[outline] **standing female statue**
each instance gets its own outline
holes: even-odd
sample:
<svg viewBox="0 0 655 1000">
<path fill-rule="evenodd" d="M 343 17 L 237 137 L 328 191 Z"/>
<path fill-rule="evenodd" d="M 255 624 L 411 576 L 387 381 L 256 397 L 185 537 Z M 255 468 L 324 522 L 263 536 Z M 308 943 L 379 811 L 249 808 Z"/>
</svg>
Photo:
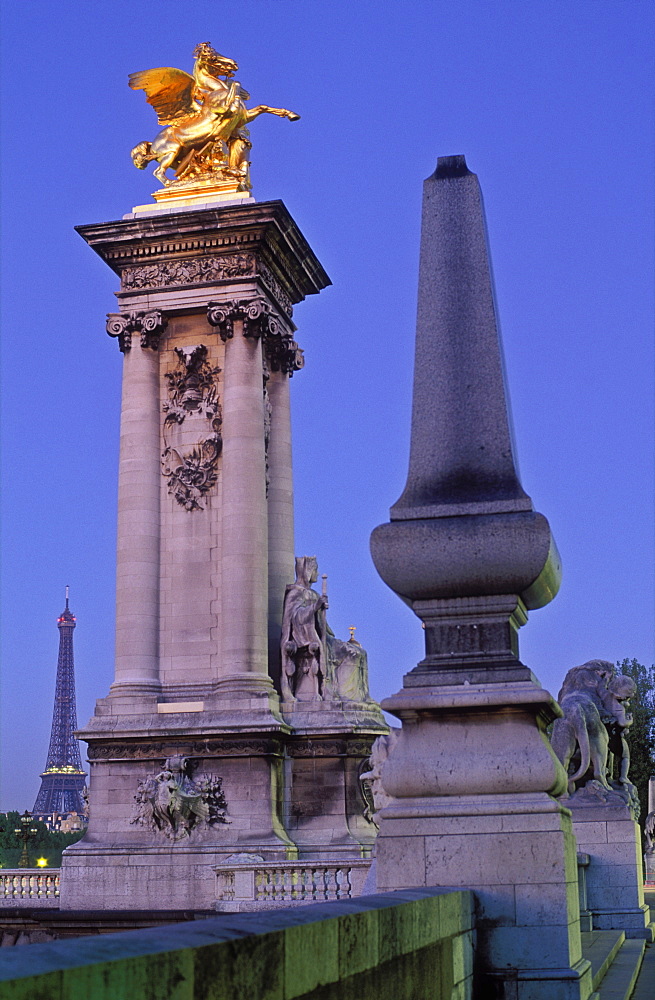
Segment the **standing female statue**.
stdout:
<svg viewBox="0 0 655 1000">
<path fill-rule="evenodd" d="M 286 590 L 283 615 L 281 648 L 282 654 L 281 690 L 284 701 L 309 701 L 322 700 L 327 668 L 326 621 L 327 597 L 316 592 L 311 586 L 318 578 L 317 557 L 300 556 L 295 559 L 296 579 Z"/>
</svg>

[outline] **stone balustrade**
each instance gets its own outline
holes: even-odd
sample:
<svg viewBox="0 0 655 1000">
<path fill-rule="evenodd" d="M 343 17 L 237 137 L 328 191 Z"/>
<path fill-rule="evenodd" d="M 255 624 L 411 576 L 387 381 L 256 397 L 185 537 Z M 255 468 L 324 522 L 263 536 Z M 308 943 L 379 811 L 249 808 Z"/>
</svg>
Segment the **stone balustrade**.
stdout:
<svg viewBox="0 0 655 1000">
<path fill-rule="evenodd" d="M 276 906 L 286 907 L 296 904 L 304 904 L 357 897 L 361 894 L 371 864 L 370 860 L 331 861 L 322 863 L 294 861 L 248 861 L 228 863 L 215 868 L 217 876 L 217 896 L 216 909 L 220 911 L 241 911 L 266 909 Z"/>
<path fill-rule="evenodd" d="M 60 873 L 59 869 L 20 869 L 0 869 L 0 907 L 13 906 L 27 903 L 31 906 L 40 906 L 59 907 L 59 891 Z"/>
</svg>

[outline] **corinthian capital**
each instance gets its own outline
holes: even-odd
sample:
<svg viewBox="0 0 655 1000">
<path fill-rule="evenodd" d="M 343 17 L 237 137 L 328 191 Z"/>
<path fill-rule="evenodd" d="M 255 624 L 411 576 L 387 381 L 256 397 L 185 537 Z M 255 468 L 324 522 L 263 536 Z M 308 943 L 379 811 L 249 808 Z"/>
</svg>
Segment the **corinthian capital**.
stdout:
<svg viewBox="0 0 655 1000">
<path fill-rule="evenodd" d="M 161 311 L 152 311 L 150 312 L 136 312 L 121 314 L 107 314 L 106 330 L 109 336 L 117 338 L 121 352 L 125 353 L 131 349 L 133 333 L 140 332 L 141 347 L 157 350 L 159 343 L 159 339 L 167 324 L 167 319 Z"/>
<path fill-rule="evenodd" d="M 209 323 L 217 328 L 221 338 L 225 341 L 233 336 L 233 325 L 235 320 L 241 320 L 243 324 L 243 332 L 245 337 L 256 338 L 279 334 L 283 328 L 282 322 L 271 304 L 264 297 L 254 297 L 250 299 L 230 300 L 221 303 L 215 302 L 208 303 L 207 315 Z"/>
<path fill-rule="evenodd" d="M 294 371 L 298 371 L 304 367 L 304 356 L 296 341 L 288 334 L 272 334 L 266 337 L 265 345 L 268 362 L 272 371 L 282 371 L 292 376 Z"/>
<path fill-rule="evenodd" d="M 141 340 L 141 346 L 145 348 L 149 347 L 156 351 L 159 346 L 159 340 L 167 325 L 167 318 L 161 311 L 157 310 L 141 314 L 140 318 Z"/>
</svg>

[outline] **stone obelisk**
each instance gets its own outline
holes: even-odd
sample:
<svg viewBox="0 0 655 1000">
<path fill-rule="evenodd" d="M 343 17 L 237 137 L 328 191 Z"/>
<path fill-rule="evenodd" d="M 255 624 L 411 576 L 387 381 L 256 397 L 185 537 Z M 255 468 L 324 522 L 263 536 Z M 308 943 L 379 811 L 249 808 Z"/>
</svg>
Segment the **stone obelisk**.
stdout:
<svg viewBox="0 0 655 1000">
<path fill-rule="evenodd" d="M 379 890 L 431 885 L 473 888 L 478 902 L 478 973 L 490 996 L 585 999 L 591 992 L 590 965 L 581 957 L 575 845 L 569 812 L 553 797 L 565 791 L 566 777 L 546 738 L 545 727 L 561 710 L 518 657 L 517 633 L 530 611 L 553 599 L 560 581 L 559 557 L 546 519 L 535 511 L 518 478 L 515 465 L 482 200 L 477 178 L 459 156 L 439 159 L 436 171 L 424 184 L 411 448 L 407 485 L 388 522 L 372 532 L 373 559 L 382 578 L 415 612 L 425 627 L 426 657 L 405 676 L 402 691 L 384 701 L 382 706 L 402 720 L 402 732 L 382 772 L 383 786 L 394 801 L 381 812 L 377 880 Z"/>
</svg>

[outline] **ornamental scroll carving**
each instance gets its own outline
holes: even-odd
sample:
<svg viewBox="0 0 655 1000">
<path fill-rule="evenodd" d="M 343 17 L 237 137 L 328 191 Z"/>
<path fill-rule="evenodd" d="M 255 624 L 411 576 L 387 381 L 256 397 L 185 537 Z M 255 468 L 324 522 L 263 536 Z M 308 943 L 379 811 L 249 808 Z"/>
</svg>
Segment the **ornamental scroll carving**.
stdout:
<svg viewBox="0 0 655 1000">
<path fill-rule="evenodd" d="M 258 273 L 261 279 L 268 287 L 287 315 L 291 318 L 293 311 L 293 305 L 289 296 L 269 267 L 259 260 L 258 267 Z"/>
<path fill-rule="evenodd" d="M 230 822 L 226 815 L 227 804 L 222 789 L 222 781 L 220 777 L 204 775 L 191 779 L 191 762 L 183 756 L 174 756 L 166 759 L 162 769 L 159 773 L 148 776 L 139 782 L 135 796 L 135 814 L 130 822 L 155 832 L 161 832 L 170 840 L 177 841 L 190 835 L 192 831 L 203 826 L 210 827 L 216 824 Z"/>
<path fill-rule="evenodd" d="M 276 371 L 282 370 L 290 375 L 304 366 L 304 358 L 303 353 L 283 322 L 269 302 L 264 297 L 240 300 L 229 300 L 223 303 L 213 302 L 208 303 L 207 315 L 209 323 L 217 328 L 220 335 L 224 342 L 232 338 L 234 331 L 234 320 L 242 320 L 244 337 L 263 338 L 266 354 L 271 370 Z"/>
<path fill-rule="evenodd" d="M 136 312 L 116 314 L 107 314 L 106 328 L 108 335 L 118 339 L 119 348 L 122 353 L 129 351 L 132 345 L 132 336 L 135 332 L 140 334 L 140 342 L 142 348 L 158 349 L 160 338 L 167 325 L 167 317 L 160 311 L 156 310 L 148 312 Z"/>
<path fill-rule="evenodd" d="M 201 500 L 216 484 L 218 459 L 222 444 L 220 433 L 222 420 L 217 388 L 217 377 L 221 368 L 211 366 L 207 360 L 207 348 L 204 344 L 174 349 L 179 361 L 177 371 L 165 373 L 169 398 L 162 406 L 166 414 L 163 427 L 164 449 L 162 456 L 162 472 L 168 481 L 168 491 L 182 507 L 190 511 L 203 509 Z"/>
<path fill-rule="evenodd" d="M 237 253 L 220 256 L 205 256 L 146 264 L 141 266 L 124 268 L 121 275 L 122 288 L 126 290 L 187 285 L 212 282 L 255 274 L 255 256 L 247 253 Z"/>
</svg>

